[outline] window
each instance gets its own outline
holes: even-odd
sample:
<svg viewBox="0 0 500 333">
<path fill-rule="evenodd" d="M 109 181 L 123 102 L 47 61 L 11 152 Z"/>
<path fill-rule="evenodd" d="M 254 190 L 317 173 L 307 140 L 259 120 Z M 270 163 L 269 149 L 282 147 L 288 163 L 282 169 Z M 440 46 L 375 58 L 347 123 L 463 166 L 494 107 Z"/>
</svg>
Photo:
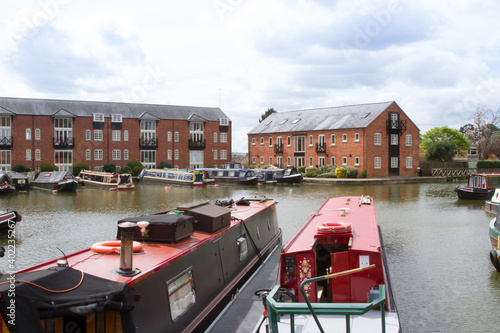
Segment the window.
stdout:
<svg viewBox="0 0 500 333">
<path fill-rule="evenodd" d="M 271 137 L 269 137 L 269 147 L 273 147 L 273 138 Z"/>
<path fill-rule="evenodd" d="M 113 130 L 112 133 L 112 141 L 120 141 L 121 139 L 121 131 L 119 130 Z"/>
<path fill-rule="evenodd" d="M 170 148 L 167 152 L 167 160 L 172 160 L 172 151 Z"/>
<path fill-rule="evenodd" d="M 290 123 L 294 124 L 297 124 L 301 119 L 302 118 L 299 118 L 294 120 Z"/>
<path fill-rule="evenodd" d="M 54 159 L 55 163 L 54 164 L 58 167 L 59 171 L 68 171 L 72 170 L 73 164 L 73 157 L 72 159 L 73 154 L 71 150 L 55 150 L 54 153 Z"/>
<path fill-rule="evenodd" d="M 295 136 L 294 139 L 294 152 L 305 152 L 305 136 Z"/>
<path fill-rule="evenodd" d="M 174 160 L 179 160 L 179 151 L 180 150 L 176 149 L 174 151 Z"/>
<path fill-rule="evenodd" d="M 128 130 L 124 130 L 124 141 L 127 142 L 129 141 L 129 135 Z"/>
<path fill-rule="evenodd" d="M 31 151 L 30 149 L 26 149 L 26 161 L 31 161 Z"/>
<path fill-rule="evenodd" d="M 342 160 L 342 165 L 345 166 L 347 165 L 347 157 L 343 157 Z"/>
<path fill-rule="evenodd" d="M 118 149 L 113 149 L 112 152 L 112 160 L 119 160 L 117 161 L 121 160 L 121 151 Z"/>
<path fill-rule="evenodd" d="M 169 131 L 167 133 L 167 140 L 168 142 L 172 142 L 172 133 L 173 132 Z"/>
<path fill-rule="evenodd" d="M 85 136 L 86 140 L 87 141 L 91 141 L 91 130 L 86 130 Z"/>
<path fill-rule="evenodd" d="M 277 166 L 279 167 L 283 167 L 283 161 L 281 156 L 277 156 Z"/>
<path fill-rule="evenodd" d="M 343 133 L 345 134 L 342 134 L 342 142 L 347 142 L 347 134 Z"/>
<path fill-rule="evenodd" d="M 0 150 L 0 166 L 1 168 L 10 169 L 11 167 L 11 151 L 9 150 Z"/>
<path fill-rule="evenodd" d="M 140 161 L 142 165 L 146 168 L 155 168 L 156 166 L 156 151 L 152 150 L 141 150 L 140 153 Z"/>
<path fill-rule="evenodd" d="M 287 138 L 287 146 L 290 147 L 291 145 L 291 138 L 289 135 Z"/>
<path fill-rule="evenodd" d="M 41 151 L 40 149 L 36 149 L 35 152 L 35 159 L 36 161 L 40 161 L 41 159 Z"/>
<path fill-rule="evenodd" d="M 216 150 L 214 150 L 214 160 L 218 160 L 218 151 Z"/>
<path fill-rule="evenodd" d="M 360 162 L 359 157 L 355 157 L 354 161 L 354 165 L 357 166 L 359 166 L 359 160 Z"/>
<path fill-rule="evenodd" d="M 35 128 L 35 140 L 40 140 L 41 138 L 41 131 L 38 127 L 36 130 Z"/>
<path fill-rule="evenodd" d="M 204 126 L 203 122 L 191 122 L 189 123 L 190 129 L 190 138 L 191 142 L 196 143 L 203 143 L 204 141 Z"/>
<path fill-rule="evenodd" d="M 398 129 L 399 121 L 399 115 L 396 113 L 390 113 L 390 125 L 391 129 Z"/>
<path fill-rule="evenodd" d="M 124 155 L 123 153 L 124 157 L 124 160 L 127 160 L 125 161 L 129 160 L 129 153 L 128 149 L 124 149 Z"/>
<path fill-rule="evenodd" d="M 174 134 L 174 142 L 179 142 L 179 132 L 176 131 Z"/>
<path fill-rule="evenodd" d="M 73 144 L 72 126 L 73 118 L 54 118 L 54 142 L 58 145 L 64 145 Z"/>
<path fill-rule="evenodd" d="M 228 126 L 228 119 L 226 118 L 221 118 L 220 121 L 220 126 Z"/>
<path fill-rule="evenodd" d="M 260 158 L 260 164 L 264 164 L 264 158 L 262 155 Z"/>
<path fill-rule="evenodd" d="M 412 135 L 408 134 L 406 136 L 406 146 L 412 146 Z"/>
<path fill-rule="evenodd" d="M 256 164 L 256 159 L 254 155 L 252 158 L 252 164 Z"/>
<path fill-rule="evenodd" d="M 31 140 L 31 130 L 32 129 L 28 128 L 26 130 L 26 140 Z"/>
<path fill-rule="evenodd" d="M 96 113 L 94 114 L 93 115 L 93 121 L 96 122 L 104 122 L 104 114 L 100 113 Z"/>
<path fill-rule="evenodd" d="M 101 130 L 94 130 L 94 141 L 102 141 L 103 139 L 103 131 Z"/>
<path fill-rule="evenodd" d="M 271 155 L 269 158 L 269 165 L 271 165 L 272 167 L 273 163 L 273 158 Z"/>
<path fill-rule="evenodd" d="M 331 146 L 335 146 L 335 134 L 331 134 Z"/>
<path fill-rule="evenodd" d="M 223 143 L 227 143 L 227 133 L 221 133 L 220 136 L 220 142 Z"/>
<path fill-rule="evenodd" d="M 90 149 L 86 149 L 86 160 L 89 161 L 91 160 L 91 151 Z"/>
<path fill-rule="evenodd" d="M 309 166 L 312 167 L 313 165 L 313 157 L 309 157 Z"/>
<path fill-rule="evenodd" d="M 412 167 L 412 157 L 406 157 L 406 167 L 407 169 L 411 169 Z"/>
<path fill-rule="evenodd" d="M 260 145 L 263 145 L 264 143 L 264 138 L 262 137 L 260 137 Z"/>
<path fill-rule="evenodd" d="M 11 139 L 11 117 L 9 116 L 0 116 L 0 139 L 9 140 Z"/>
<path fill-rule="evenodd" d="M 398 157 L 391 157 L 390 162 L 391 160 L 391 168 L 398 168 Z"/>
<path fill-rule="evenodd" d="M 117 123 L 122 123 L 122 115 L 120 114 L 112 114 L 112 122 Z"/>
<path fill-rule="evenodd" d="M 313 146 L 313 137 L 311 134 L 309 137 L 309 146 Z"/>
<path fill-rule="evenodd" d="M 391 134 L 391 145 L 398 145 L 398 134 Z"/>
<path fill-rule="evenodd" d="M 354 140 L 355 142 L 359 142 L 359 133 L 355 133 L 354 136 Z"/>
<path fill-rule="evenodd" d="M 94 150 L 94 160 L 98 161 L 103 160 L 103 150 L 99 149 L 95 149 L 97 150 Z"/>
<path fill-rule="evenodd" d="M 318 158 L 318 166 L 324 166 L 325 164 L 325 157 L 322 156 Z"/>
<path fill-rule="evenodd" d="M 374 157 L 374 169 L 381 169 L 381 157 Z"/>
<path fill-rule="evenodd" d="M 289 155 L 287 158 L 287 166 L 291 166 L 291 158 Z"/>
<path fill-rule="evenodd" d="M 217 132 L 214 132 L 214 143 L 217 143 L 218 139 L 218 137 Z"/>
<path fill-rule="evenodd" d="M 220 153 L 220 159 L 223 160 L 227 160 L 227 151 L 225 150 L 221 150 Z"/>
<path fill-rule="evenodd" d="M 382 137 L 381 133 L 375 133 L 374 136 L 374 145 L 379 146 L 383 145 L 382 144 Z"/>
<path fill-rule="evenodd" d="M 167 282 L 168 297 L 170 305 L 171 319 L 175 322 L 178 318 L 180 316 L 190 309 L 194 305 L 196 301 L 196 295 L 192 269 L 190 268 L 173 279 Z"/>
<path fill-rule="evenodd" d="M 331 157 L 331 165 L 334 166 L 335 166 L 335 157 Z"/>
<path fill-rule="evenodd" d="M 252 145 L 255 145 L 256 143 L 256 142 L 255 138 L 252 138 Z"/>
</svg>

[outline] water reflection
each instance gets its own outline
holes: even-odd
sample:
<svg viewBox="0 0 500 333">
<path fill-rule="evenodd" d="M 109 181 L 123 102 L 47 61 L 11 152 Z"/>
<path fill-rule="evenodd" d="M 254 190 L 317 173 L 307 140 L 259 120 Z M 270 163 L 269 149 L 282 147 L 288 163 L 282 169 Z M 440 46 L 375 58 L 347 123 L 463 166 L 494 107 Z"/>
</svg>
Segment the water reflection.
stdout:
<svg viewBox="0 0 500 333">
<path fill-rule="evenodd" d="M 365 186 L 285 185 L 281 186 L 265 185 L 252 187 L 230 186 L 195 188 L 140 184 L 131 192 L 114 192 L 89 188 L 79 189 L 76 194 L 61 193 L 54 195 L 49 192 L 33 191 L 0 198 L 3 208 L 17 209 L 23 216 L 23 221 L 18 224 L 16 267 L 20 269 L 61 255 L 56 246 L 68 253 L 88 247 L 95 242 L 114 238 L 116 234 L 116 223 L 121 218 L 164 210 L 192 201 L 267 195 L 278 200 L 277 212 L 285 243 L 289 240 L 311 215 L 328 197 L 358 195 L 369 195 L 374 197 L 377 218 L 383 232 L 392 277 L 404 332 L 496 332 L 496 322 L 500 314 L 500 277 L 489 262 L 488 223 L 492 216 L 484 212 L 484 203 L 480 201 L 458 201 L 454 190 L 456 183 L 414 184 Z M 0 260 L 0 272 L 10 271 L 6 261 Z M 0 244 L 5 245 L 7 238 L 0 238 Z"/>
</svg>

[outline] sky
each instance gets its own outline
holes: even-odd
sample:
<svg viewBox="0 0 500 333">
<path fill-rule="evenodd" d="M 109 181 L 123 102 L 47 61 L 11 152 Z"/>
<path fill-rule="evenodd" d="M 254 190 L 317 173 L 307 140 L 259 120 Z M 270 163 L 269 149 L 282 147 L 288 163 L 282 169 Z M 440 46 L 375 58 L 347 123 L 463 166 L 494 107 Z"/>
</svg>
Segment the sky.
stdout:
<svg viewBox="0 0 500 333">
<path fill-rule="evenodd" d="M 419 128 L 422 134 L 434 127 L 445 126 L 458 129 L 471 121 L 472 114 L 478 107 L 497 111 L 500 107 L 500 0 L 443 0 L 439 1 L 415 0 L 236 0 L 94 1 L 57 0 L 13 1 L 0 0 L 0 97 L 10 97 L 220 107 L 233 123 L 233 152 L 247 152 L 247 134 L 257 125 L 262 114 L 271 107 L 279 112 L 336 106 L 395 101 Z"/>
</svg>

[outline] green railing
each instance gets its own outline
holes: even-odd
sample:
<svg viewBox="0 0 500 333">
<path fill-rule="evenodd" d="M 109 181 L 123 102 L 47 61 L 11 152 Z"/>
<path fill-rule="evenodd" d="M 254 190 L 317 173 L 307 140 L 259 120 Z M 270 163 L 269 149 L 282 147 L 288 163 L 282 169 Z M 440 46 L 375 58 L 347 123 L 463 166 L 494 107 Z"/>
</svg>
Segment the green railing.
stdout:
<svg viewBox="0 0 500 333">
<path fill-rule="evenodd" d="M 307 303 L 299 303 L 295 302 L 291 303 L 280 302 L 276 301 L 280 288 L 277 284 L 271 291 L 266 299 L 270 332 L 273 333 L 278 333 L 278 324 L 281 315 L 290 315 L 290 321 L 291 333 L 295 332 L 294 316 L 297 315 L 311 314 L 314 318 L 321 332 L 325 333 L 316 315 L 342 315 L 346 317 L 346 332 L 350 333 L 351 329 L 350 324 L 350 315 L 362 315 L 380 306 L 382 332 L 385 333 L 385 304 L 386 300 L 385 293 L 385 285 L 379 285 L 379 297 L 375 300 L 369 303 L 310 303 L 305 293 L 303 288 L 305 284 L 333 278 L 340 276 L 354 273 L 366 269 L 371 269 L 376 265 L 371 265 L 366 267 L 304 280 L 301 285 L 301 291 Z"/>
</svg>

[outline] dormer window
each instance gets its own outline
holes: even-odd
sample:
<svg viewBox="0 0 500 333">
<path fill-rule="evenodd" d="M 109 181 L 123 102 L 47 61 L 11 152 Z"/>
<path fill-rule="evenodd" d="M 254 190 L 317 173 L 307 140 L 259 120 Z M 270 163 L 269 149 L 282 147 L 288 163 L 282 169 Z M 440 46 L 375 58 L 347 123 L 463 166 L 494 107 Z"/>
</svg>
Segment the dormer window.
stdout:
<svg viewBox="0 0 500 333">
<path fill-rule="evenodd" d="M 121 123 L 122 121 L 122 115 L 120 114 L 112 114 L 112 122 L 115 123 Z"/>
<path fill-rule="evenodd" d="M 220 126 L 228 126 L 228 119 L 226 118 L 221 118 L 220 121 Z"/>
<path fill-rule="evenodd" d="M 93 115 L 93 121 L 96 122 L 104 122 L 104 114 L 100 113 L 96 113 L 94 114 Z"/>
</svg>

